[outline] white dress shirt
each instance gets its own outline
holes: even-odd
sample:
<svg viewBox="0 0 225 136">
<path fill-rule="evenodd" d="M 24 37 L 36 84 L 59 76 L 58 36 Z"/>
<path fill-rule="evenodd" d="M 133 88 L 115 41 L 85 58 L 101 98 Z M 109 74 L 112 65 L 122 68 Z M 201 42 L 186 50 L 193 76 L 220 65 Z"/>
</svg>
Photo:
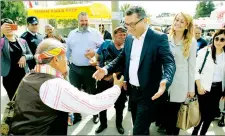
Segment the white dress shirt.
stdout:
<svg viewBox="0 0 225 136">
<path fill-rule="evenodd" d="M 138 40 L 137 38 L 133 36 L 133 41 L 131 53 L 130 58 L 129 75 L 129 83 L 132 85 L 136 86 L 140 86 L 138 76 L 138 71 L 140 59 L 143 46 L 146 34 L 148 29 L 146 29 L 146 31 L 142 34 L 140 38 Z"/>
</svg>

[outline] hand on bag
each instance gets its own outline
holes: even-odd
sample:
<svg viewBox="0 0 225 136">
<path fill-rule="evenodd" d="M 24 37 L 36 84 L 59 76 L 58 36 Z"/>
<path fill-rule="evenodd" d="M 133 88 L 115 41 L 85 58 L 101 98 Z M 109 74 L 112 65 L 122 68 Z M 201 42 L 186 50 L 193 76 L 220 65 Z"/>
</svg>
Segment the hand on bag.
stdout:
<svg viewBox="0 0 225 136">
<path fill-rule="evenodd" d="M 166 88 L 166 82 L 168 81 L 164 80 L 160 82 L 160 86 L 157 93 L 152 97 L 152 100 L 156 100 L 158 98 L 165 92 Z"/>
<path fill-rule="evenodd" d="M 193 98 L 195 96 L 195 92 L 188 92 L 187 97 L 189 98 Z"/>
<path fill-rule="evenodd" d="M 21 68 L 25 67 L 26 63 L 26 59 L 25 56 L 22 56 L 19 61 L 18 63 L 20 68 Z"/>
<path fill-rule="evenodd" d="M 120 80 L 118 80 L 116 75 L 117 74 L 113 73 L 114 85 L 118 85 L 121 89 L 123 87 L 124 79 L 124 78 L 125 77 L 121 76 Z"/>
<path fill-rule="evenodd" d="M 128 91 L 127 90 L 127 83 L 128 82 L 124 81 L 123 86 L 124 90 Z"/>
<path fill-rule="evenodd" d="M 199 88 L 198 86 L 197 91 L 198 89 L 198 94 L 203 95 L 206 93 L 205 89 L 203 87 Z"/>
<path fill-rule="evenodd" d="M 97 71 L 94 73 L 92 77 L 96 79 L 98 81 L 100 81 L 105 75 L 105 70 L 104 72 L 103 68 L 101 68 L 98 66 L 96 66 Z"/>
<path fill-rule="evenodd" d="M 92 49 L 88 49 L 85 54 L 85 56 L 89 59 L 93 58 L 95 55 L 95 51 Z"/>
</svg>

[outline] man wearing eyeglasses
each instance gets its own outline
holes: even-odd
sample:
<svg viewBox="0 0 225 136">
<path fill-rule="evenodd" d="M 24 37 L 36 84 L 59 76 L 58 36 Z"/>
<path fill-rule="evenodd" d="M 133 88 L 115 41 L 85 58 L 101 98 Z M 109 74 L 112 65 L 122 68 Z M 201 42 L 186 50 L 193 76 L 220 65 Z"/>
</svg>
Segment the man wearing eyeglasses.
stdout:
<svg viewBox="0 0 225 136">
<path fill-rule="evenodd" d="M 120 55 L 110 63 L 102 68 L 97 67 L 97 71 L 93 74 L 93 78 L 100 80 L 105 76 L 115 71 L 120 67 L 124 67 L 125 71 L 124 76 L 127 83 L 127 89 L 129 92 L 130 96 L 131 111 L 133 123 L 133 135 L 149 135 L 149 129 L 151 122 L 155 122 L 156 110 L 156 105 L 159 100 L 163 94 L 168 96 L 168 93 L 164 93 L 165 91 L 171 84 L 176 70 L 174 58 L 170 50 L 167 35 L 150 29 L 147 23 L 146 12 L 142 7 L 134 6 L 126 11 L 125 22 L 125 26 L 128 30 L 129 35 L 126 37 L 124 48 Z"/>
<path fill-rule="evenodd" d="M 22 38 L 26 40 L 31 51 L 33 55 L 35 54 L 36 50 L 37 47 L 39 43 L 43 40 L 43 36 L 39 33 L 38 32 L 39 22 L 37 18 L 38 17 L 32 16 L 31 16 L 27 18 L 27 26 L 28 30 L 21 35 L 21 39 Z M 34 59 L 27 61 L 27 62 L 30 69 L 34 69 L 34 67 L 36 64 L 35 59 Z"/>
</svg>

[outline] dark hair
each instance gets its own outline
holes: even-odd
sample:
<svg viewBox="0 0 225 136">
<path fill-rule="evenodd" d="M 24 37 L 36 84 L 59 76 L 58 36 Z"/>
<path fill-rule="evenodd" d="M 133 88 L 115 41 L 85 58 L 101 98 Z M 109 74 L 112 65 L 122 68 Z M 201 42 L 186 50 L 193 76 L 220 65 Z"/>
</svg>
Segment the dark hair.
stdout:
<svg viewBox="0 0 225 136">
<path fill-rule="evenodd" d="M 212 57 L 215 64 L 216 64 L 216 48 L 214 44 L 215 37 L 217 37 L 219 35 L 224 34 L 225 36 L 225 29 L 221 29 L 217 30 L 213 36 L 211 50 L 212 48 Z M 223 48 L 223 49 L 225 53 L 225 45 Z"/>
<path fill-rule="evenodd" d="M 144 9 L 145 8 L 143 8 L 139 6 L 134 6 L 130 7 L 130 8 L 126 10 L 126 16 L 128 16 L 132 15 L 136 13 L 138 17 L 139 18 L 143 18 L 147 17 L 146 13 Z"/>
<path fill-rule="evenodd" d="M 99 27 L 101 27 L 101 25 L 104 29 L 104 24 L 99 24 Z"/>
<path fill-rule="evenodd" d="M 14 20 L 13 22 L 12 20 L 8 18 L 4 18 L 2 19 L 1 20 L 1 25 L 5 24 L 3 23 L 14 24 Z"/>
</svg>

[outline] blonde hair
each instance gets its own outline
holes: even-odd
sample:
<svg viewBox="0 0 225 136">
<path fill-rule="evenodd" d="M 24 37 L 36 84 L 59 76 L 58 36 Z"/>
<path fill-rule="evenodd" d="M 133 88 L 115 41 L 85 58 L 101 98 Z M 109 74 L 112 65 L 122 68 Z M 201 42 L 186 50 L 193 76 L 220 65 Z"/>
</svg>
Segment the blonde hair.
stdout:
<svg viewBox="0 0 225 136">
<path fill-rule="evenodd" d="M 175 36 L 174 25 L 174 23 L 178 15 L 181 14 L 184 18 L 187 23 L 187 29 L 184 30 L 182 45 L 183 43 L 183 56 L 185 57 L 189 57 L 190 50 L 193 36 L 194 36 L 194 30 L 193 19 L 191 15 L 181 12 L 179 13 L 175 16 L 170 32 L 170 34 L 169 35 L 173 37 Z"/>
</svg>

